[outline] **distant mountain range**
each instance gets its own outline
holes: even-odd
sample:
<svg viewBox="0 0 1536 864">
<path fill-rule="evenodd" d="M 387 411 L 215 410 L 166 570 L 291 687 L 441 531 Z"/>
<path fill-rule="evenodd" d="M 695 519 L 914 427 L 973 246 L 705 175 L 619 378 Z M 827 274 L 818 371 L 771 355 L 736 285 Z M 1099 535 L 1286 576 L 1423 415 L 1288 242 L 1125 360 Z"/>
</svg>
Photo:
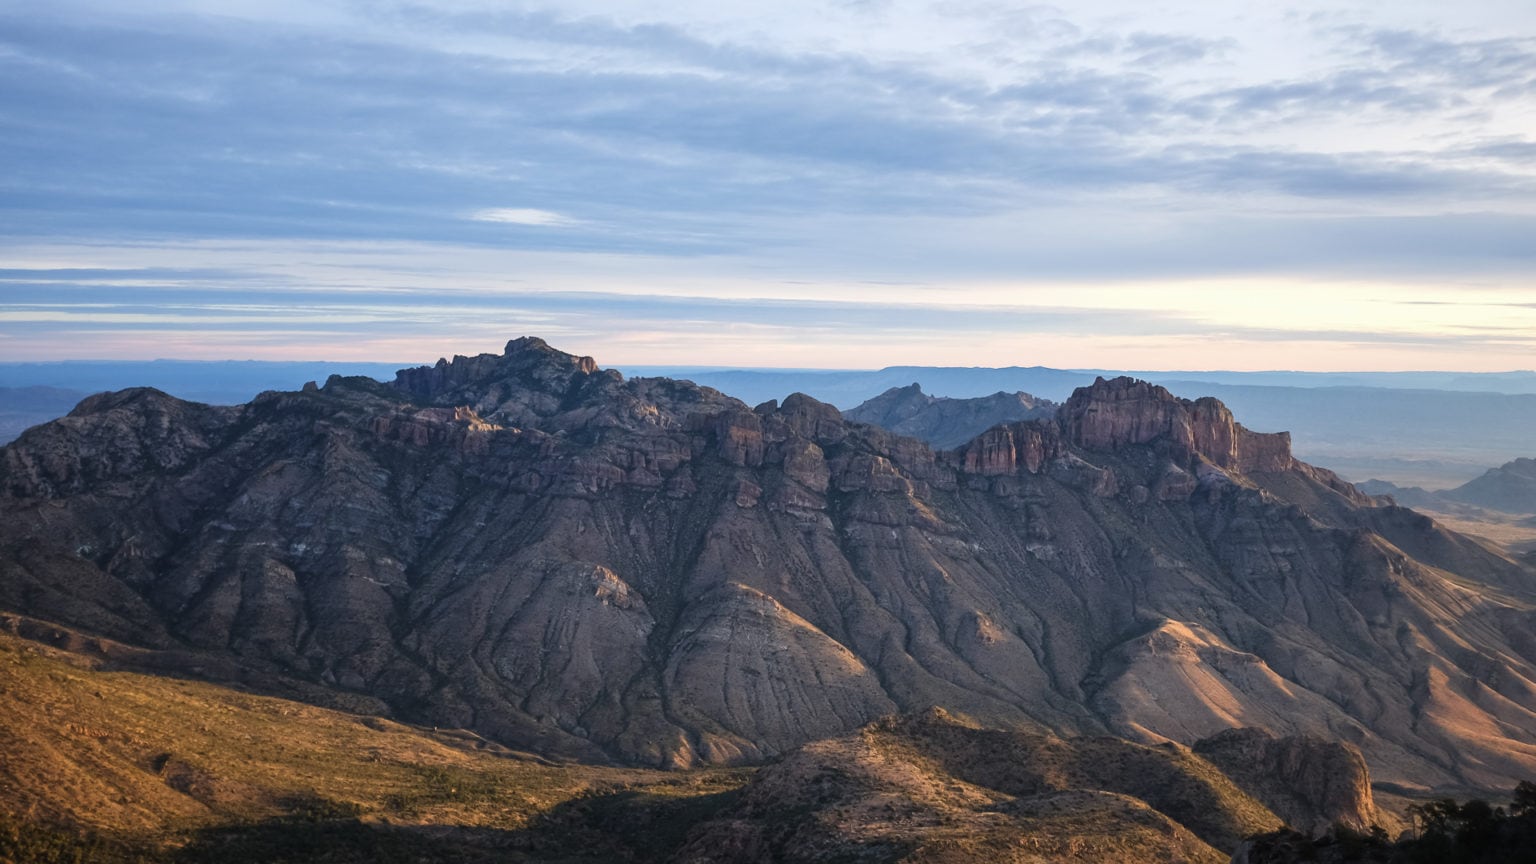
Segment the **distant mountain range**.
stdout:
<svg viewBox="0 0 1536 864">
<path fill-rule="evenodd" d="M 1530 453 L 1536 420 L 1536 372 L 1482 374 L 1432 373 L 1160 372 L 1125 373 L 1105 370 L 1062 370 L 1046 368 L 893 367 L 869 371 L 724 370 L 637 366 L 628 372 L 680 376 L 754 403 L 798 391 L 848 410 L 888 390 L 916 383 L 929 395 L 957 398 L 982 397 L 1001 392 L 1022 392 L 1057 402 L 1099 377 L 1111 378 L 1126 374 L 1161 385 L 1182 397 L 1216 396 L 1255 429 L 1290 430 L 1298 457 L 1327 467 L 1354 481 L 1377 477 L 1410 486 L 1451 487 L 1481 474 L 1486 468 Z"/>
<path fill-rule="evenodd" d="M 90 394 L 136 387 L 153 387 L 186 400 L 215 404 L 237 404 L 246 402 L 262 391 L 299 389 L 307 380 L 323 381 L 332 374 L 364 376 L 388 380 L 398 368 L 411 364 L 310 361 L 205 361 L 157 360 L 153 361 L 77 361 L 0 363 L 0 388 L 44 386 Z"/>
<path fill-rule="evenodd" d="M 1075 388 L 1091 383 L 1095 378 L 1133 377 L 1168 387 L 1178 383 L 1308 389 L 1331 388 L 1405 389 L 1510 394 L 1536 394 L 1536 371 L 1522 371 L 1498 373 L 1392 372 L 1323 373 L 1279 371 L 1151 371 L 1092 369 L 1068 370 L 1045 367 L 946 367 L 898 366 L 869 370 L 760 369 L 670 366 L 623 366 L 626 374 L 683 378 L 727 392 L 750 403 L 801 391 L 846 409 L 891 388 L 918 382 L 928 393 L 957 398 L 985 396 L 995 392 L 1025 392 L 1056 401 L 1064 400 Z"/>
<path fill-rule="evenodd" d="M 1332 468 L 1351 480 L 1378 478 L 1404 486 L 1448 488 L 1474 478 L 1490 467 L 1531 453 L 1529 429 L 1536 428 L 1536 372 L 1478 374 L 1439 373 L 1149 372 L 1134 374 L 1190 399 L 1210 394 L 1221 399 L 1256 429 L 1289 429 L 1298 457 Z M 627 367 L 628 374 L 662 374 L 692 380 L 753 404 L 802 392 L 846 410 L 891 389 L 915 384 L 933 398 L 966 398 L 1021 391 L 1041 400 L 1061 402 L 1076 388 L 1123 372 L 1025 367 L 997 368 L 897 367 L 871 371 L 733 370 L 670 367 Z M 83 394 L 149 385 L 181 398 L 213 404 L 238 405 L 267 390 L 293 390 L 310 380 L 322 381 L 334 373 L 389 381 L 403 364 L 292 362 L 80 362 L 0 364 L 0 388 L 51 387 Z M 64 414 L 68 405 L 35 410 L 0 391 L 0 444 L 27 426 Z M 960 443 L 951 437 L 938 446 Z"/>
<path fill-rule="evenodd" d="M 1358 484 L 1362 490 L 1374 495 L 1390 495 L 1406 506 L 1425 507 L 1440 507 L 1466 505 L 1513 514 L 1536 515 L 1536 458 L 1520 458 L 1489 470 L 1482 475 L 1453 489 L 1432 491 L 1417 487 L 1402 487 L 1382 480 L 1373 480 Z"/>
<path fill-rule="evenodd" d="M 21 387 L 0 387 L 0 444 L 12 440 L 28 428 L 64 415 L 88 394 L 84 392 L 54 387 L 33 385 Z"/>
<path fill-rule="evenodd" d="M 846 418 L 833 406 L 802 395 L 753 407 L 685 381 L 625 377 L 527 338 L 504 351 L 401 371 L 390 383 L 345 376 L 231 407 L 188 403 L 147 388 L 89 397 L 67 417 L 30 430 L 0 451 L 0 609 L 129 643 L 156 669 L 245 681 L 295 680 L 424 724 L 468 728 L 507 745 L 568 758 L 668 766 L 756 762 L 890 715 L 941 706 L 985 724 L 1044 734 L 1108 734 L 1142 743 L 1194 743 L 1236 726 L 1310 735 L 1360 748 L 1376 778 L 1412 790 L 1449 785 L 1504 788 L 1536 771 L 1536 570 L 1293 458 L 1287 434 L 1248 431 L 1218 399 L 1185 400 L 1146 381 L 1102 379 L 1074 392 L 1051 417 L 998 425 L 949 452 Z"/>
</svg>

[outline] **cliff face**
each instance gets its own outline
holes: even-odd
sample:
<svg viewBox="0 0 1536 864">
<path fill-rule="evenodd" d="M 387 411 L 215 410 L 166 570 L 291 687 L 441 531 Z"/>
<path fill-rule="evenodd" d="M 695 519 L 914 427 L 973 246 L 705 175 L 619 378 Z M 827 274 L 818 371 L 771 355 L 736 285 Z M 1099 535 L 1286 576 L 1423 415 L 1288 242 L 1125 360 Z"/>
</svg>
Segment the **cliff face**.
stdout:
<svg viewBox="0 0 1536 864">
<path fill-rule="evenodd" d="M 1157 442 L 1178 461 L 1186 465 L 1198 459 L 1219 467 L 1244 473 L 1284 471 L 1292 467 L 1289 433 L 1254 433 L 1240 426 L 1222 403 L 1209 397 L 1193 401 L 1179 399 L 1160 386 L 1122 376 L 1109 381 L 1099 378 L 1092 387 L 1078 389 L 1060 411 L 1071 443 L 1089 450 L 1111 450 Z"/>
<path fill-rule="evenodd" d="M 237 409 L 189 405 L 149 390 L 103 395 L 0 450 L 0 608 L 156 648 L 196 651 L 387 701 L 399 717 L 475 731 L 541 752 L 667 765 L 756 760 L 898 711 L 938 705 L 1028 729 L 1190 743 L 1238 725 L 1317 735 L 1358 745 L 1380 780 L 1501 785 L 1536 772 L 1532 571 L 1409 511 L 1374 504 L 1326 472 L 1292 461 L 1282 437 L 1249 433 L 1215 400 L 1183 401 L 1129 379 L 1102 381 L 1073 395 L 1058 418 L 998 426 L 954 452 L 844 420 L 834 408 L 800 395 L 754 408 L 688 382 L 624 378 L 534 340 L 515 340 L 504 352 L 403 371 L 392 385 L 340 377 L 305 393 L 268 393 Z"/>
</svg>

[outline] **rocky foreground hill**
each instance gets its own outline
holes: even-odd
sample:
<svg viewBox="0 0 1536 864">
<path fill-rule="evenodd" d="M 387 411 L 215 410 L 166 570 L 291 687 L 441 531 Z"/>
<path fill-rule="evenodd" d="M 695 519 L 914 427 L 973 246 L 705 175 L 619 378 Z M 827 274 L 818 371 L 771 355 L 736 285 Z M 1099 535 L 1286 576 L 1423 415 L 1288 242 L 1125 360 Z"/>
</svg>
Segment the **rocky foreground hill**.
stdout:
<svg viewBox="0 0 1536 864">
<path fill-rule="evenodd" d="M 1294 737 L 1223 752 L 1223 767 L 1178 745 L 1144 746 L 1109 737 L 1067 739 L 982 728 L 939 710 L 885 718 L 853 732 L 805 745 L 766 767 L 664 771 L 551 762 L 501 748 L 467 732 L 416 727 L 179 678 L 110 671 L 111 658 L 131 649 L 50 626 L 27 641 L 0 631 L 0 740 L 0 860 L 44 864 L 268 864 L 272 862 L 462 864 L 537 862 L 799 864 L 842 862 L 1028 862 L 1225 861 L 1242 838 L 1279 827 L 1278 806 L 1289 808 L 1291 824 L 1361 824 L 1373 811 L 1365 769 L 1344 745 Z M 1325 766 L 1335 795 L 1274 797 L 1269 777 L 1292 779 L 1287 763 Z M 38 644 L 64 642 L 67 652 Z"/>
<path fill-rule="evenodd" d="M 1507 788 L 1536 770 L 1536 572 L 1412 511 L 1372 500 L 1328 472 L 1293 460 L 1286 435 L 1249 432 L 1216 400 L 1183 401 L 1147 383 L 1118 378 L 1078 390 L 1054 418 L 997 426 L 952 452 L 844 419 L 835 408 L 800 395 L 754 408 L 684 381 L 624 378 L 532 339 L 518 339 L 504 352 L 402 371 L 391 385 L 350 377 L 228 408 L 185 403 L 148 389 L 100 395 L 0 450 L 0 607 L 132 644 L 198 675 L 301 678 L 421 723 L 471 729 L 502 743 L 555 755 L 663 766 L 752 762 L 855 729 L 889 713 L 939 706 L 1025 733 L 1110 734 L 1149 744 L 1197 741 L 1237 726 L 1310 734 L 1359 746 L 1377 779 L 1413 788 L 1450 784 Z"/>
</svg>

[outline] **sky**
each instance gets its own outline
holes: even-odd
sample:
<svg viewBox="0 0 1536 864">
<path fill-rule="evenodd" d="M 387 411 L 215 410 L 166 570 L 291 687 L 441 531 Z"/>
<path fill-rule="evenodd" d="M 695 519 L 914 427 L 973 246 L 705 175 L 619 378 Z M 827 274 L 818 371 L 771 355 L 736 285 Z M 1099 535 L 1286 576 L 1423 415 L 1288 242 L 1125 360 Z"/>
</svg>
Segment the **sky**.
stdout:
<svg viewBox="0 0 1536 864">
<path fill-rule="evenodd" d="M 1536 5 L 1526 0 L 1271 4 L 1089 0 L 1060 7 L 979 0 L 560 2 L 276 0 L 0 0 L 0 360 L 150 358 L 426 361 L 493 350 L 523 334 L 610 364 L 867 368 L 901 364 L 1160 369 L 1501 370 L 1536 367 Z"/>
</svg>

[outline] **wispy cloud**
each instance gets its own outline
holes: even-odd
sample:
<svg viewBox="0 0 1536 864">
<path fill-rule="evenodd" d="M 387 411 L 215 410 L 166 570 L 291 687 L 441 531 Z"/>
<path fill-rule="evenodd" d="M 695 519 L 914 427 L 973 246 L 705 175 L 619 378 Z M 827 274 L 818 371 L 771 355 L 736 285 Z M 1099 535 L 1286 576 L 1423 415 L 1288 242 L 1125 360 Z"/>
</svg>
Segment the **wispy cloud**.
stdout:
<svg viewBox="0 0 1536 864">
<path fill-rule="evenodd" d="M 1065 286 L 1033 305 L 1061 309 L 1082 285 L 1139 282 L 1158 286 L 1213 278 L 1456 283 L 1467 277 L 1528 286 L 1536 275 L 1536 138 L 1524 121 L 1536 108 L 1536 21 L 1472 0 L 1453 11 L 1456 27 L 1430 27 L 1393 8 L 1321 15 L 1221 15 L 1193 2 L 1159 9 L 1101 0 L 1066 11 L 974 0 L 910 4 L 789 1 L 748 17 L 730 3 L 675 3 L 665 16 L 588 0 L 542 5 L 436 0 L 409 3 L 241 4 L 60 0 L 42 9 L 0 11 L 0 285 L 10 303 L 119 302 L 133 315 L 224 292 L 383 291 L 427 307 L 440 286 L 500 277 L 505 292 L 580 297 L 547 312 L 566 321 L 665 331 L 663 319 L 603 299 L 622 288 L 656 298 L 712 296 L 708 326 L 837 322 L 867 338 L 908 330 L 920 313 L 883 312 L 890 281 L 912 280 L 954 294 L 976 285 Z M 771 302 L 787 280 L 839 285 L 836 301 L 870 308 L 739 306 L 744 295 Z M 293 254 L 203 255 L 202 243 L 288 245 Z M 36 350 L 5 331 L 64 322 L 10 320 L 0 309 L 0 353 Z M 1176 291 L 1167 297 L 1169 317 L 1201 329 L 1198 302 Z M 983 331 L 988 321 L 934 310 L 946 335 Z M 1358 325 L 1296 326 L 1294 337 L 1376 331 Z M 114 244 L 145 250 L 137 266 L 101 252 Z M 321 259 L 314 241 L 345 245 L 348 255 Z M 1259 339 L 1229 327 L 1209 330 L 1212 339 Z M 1090 324 L 1120 335 L 1114 317 L 1097 314 Z M 26 257 L 40 243 L 52 248 L 48 262 Z M 994 318 L 1029 333 L 1027 319 Z M 529 255 L 560 263 L 528 269 Z"/>
<path fill-rule="evenodd" d="M 551 211 L 529 208 L 489 208 L 472 212 L 468 218 L 477 221 L 541 227 L 571 227 L 579 225 L 580 221 Z"/>
</svg>

